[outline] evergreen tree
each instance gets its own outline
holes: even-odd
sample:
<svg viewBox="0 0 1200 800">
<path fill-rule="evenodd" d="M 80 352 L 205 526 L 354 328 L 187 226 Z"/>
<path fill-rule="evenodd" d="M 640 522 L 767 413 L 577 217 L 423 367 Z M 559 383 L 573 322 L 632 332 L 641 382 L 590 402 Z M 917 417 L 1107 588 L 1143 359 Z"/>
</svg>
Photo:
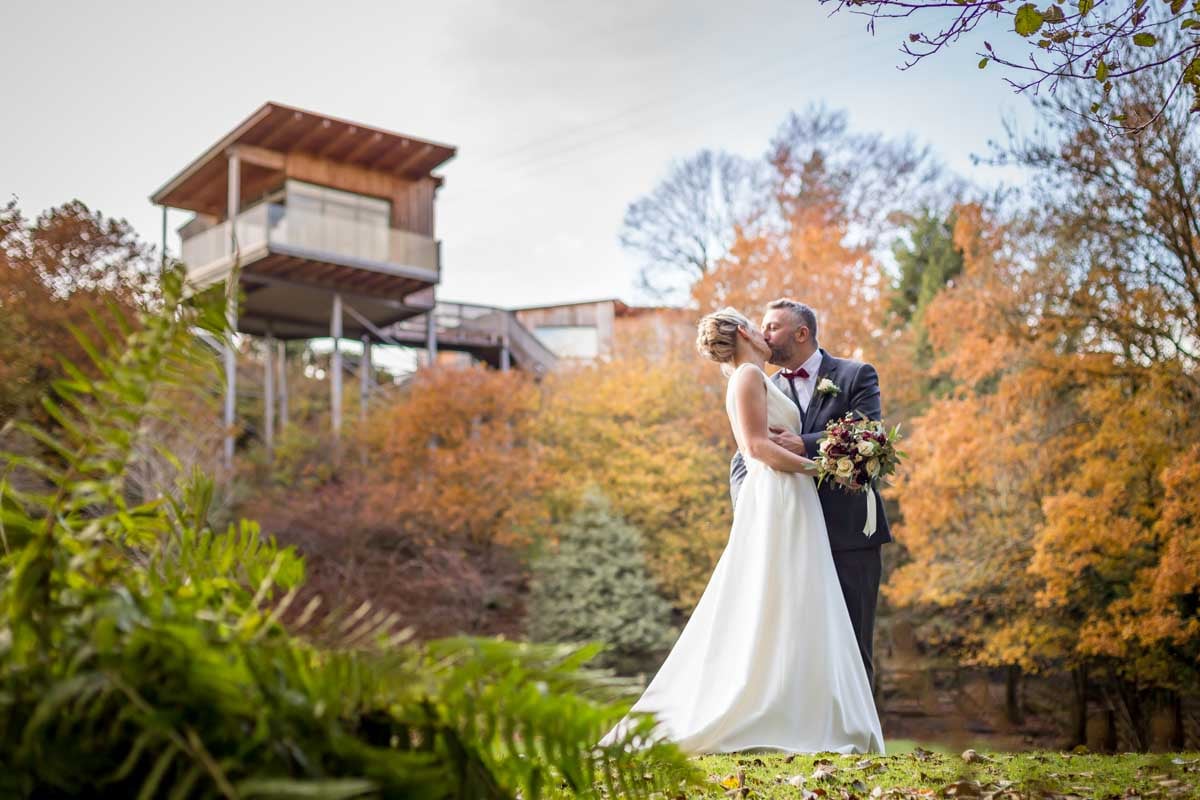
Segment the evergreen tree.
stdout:
<svg viewBox="0 0 1200 800">
<path fill-rule="evenodd" d="M 919 413 L 926 408 L 929 399 L 947 394 L 954 387 L 951 380 L 928 372 L 936 358 L 925 321 L 926 310 L 941 291 L 963 272 L 963 252 L 953 239 L 958 215 L 957 210 L 951 210 L 945 217 L 926 208 L 908 220 L 906 237 L 893 244 L 893 254 L 900 271 L 893 284 L 890 307 L 894 322 L 910 337 L 913 365 L 920 375 L 917 395 L 924 399 L 909 409 L 913 413 Z"/>
<path fill-rule="evenodd" d="M 604 642 L 609 647 L 596 661 L 623 672 L 646 667 L 673 643 L 675 632 L 670 623 L 670 607 L 659 594 L 647 570 L 640 532 L 615 513 L 601 492 L 590 488 L 584 495 L 580 508 L 560 529 L 557 549 L 534 561 L 529 634 L 535 641 L 570 642 L 587 640 Z"/>
<path fill-rule="evenodd" d="M 961 273 L 963 266 L 963 253 L 952 240 L 957 214 L 953 211 L 944 218 L 928 210 L 910 220 L 907 231 L 908 241 L 898 241 L 893 248 L 893 253 L 900 270 L 891 305 L 893 312 L 906 321 L 916 319 L 934 296 L 951 280 Z"/>
</svg>

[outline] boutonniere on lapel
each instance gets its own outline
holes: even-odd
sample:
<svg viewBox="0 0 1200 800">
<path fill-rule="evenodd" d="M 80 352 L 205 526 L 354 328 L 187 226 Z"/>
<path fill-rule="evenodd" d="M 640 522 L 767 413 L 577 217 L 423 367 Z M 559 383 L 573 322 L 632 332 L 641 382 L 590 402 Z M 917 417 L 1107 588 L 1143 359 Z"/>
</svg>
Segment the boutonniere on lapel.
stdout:
<svg viewBox="0 0 1200 800">
<path fill-rule="evenodd" d="M 837 396 L 840 392 L 839 388 L 830 378 L 825 378 L 820 380 L 816 388 L 816 392 L 819 394 L 829 396 Z"/>
</svg>

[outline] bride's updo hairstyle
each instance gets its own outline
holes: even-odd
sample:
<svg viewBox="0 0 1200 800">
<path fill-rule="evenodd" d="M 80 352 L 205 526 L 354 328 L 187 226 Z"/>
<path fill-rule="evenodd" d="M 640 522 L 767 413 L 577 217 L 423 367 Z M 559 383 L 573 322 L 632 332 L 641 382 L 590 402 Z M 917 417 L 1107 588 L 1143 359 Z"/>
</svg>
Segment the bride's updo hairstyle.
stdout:
<svg viewBox="0 0 1200 800">
<path fill-rule="evenodd" d="M 742 313 L 731 307 L 726 307 L 702 317 L 698 325 L 698 332 L 696 344 L 698 352 L 705 357 L 724 365 L 730 364 L 734 359 L 739 328 L 750 329 L 752 324 Z"/>
</svg>

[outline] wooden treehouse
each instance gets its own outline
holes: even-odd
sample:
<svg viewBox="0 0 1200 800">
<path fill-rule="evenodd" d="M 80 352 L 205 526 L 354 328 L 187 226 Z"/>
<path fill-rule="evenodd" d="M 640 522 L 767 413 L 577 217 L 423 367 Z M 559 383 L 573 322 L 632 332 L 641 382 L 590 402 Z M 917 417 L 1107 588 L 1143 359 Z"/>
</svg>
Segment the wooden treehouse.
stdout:
<svg viewBox="0 0 1200 800">
<path fill-rule="evenodd" d="M 335 435 L 340 431 L 342 415 L 343 338 L 360 339 L 364 403 L 373 343 L 391 343 L 425 348 L 433 358 L 439 346 L 466 351 L 498 367 L 518 366 L 543 371 L 553 366 L 553 356 L 506 311 L 493 309 L 473 320 L 435 298 L 441 272 L 440 243 L 435 236 L 435 197 L 443 179 L 433 171 L 453 157 L 456 148 L 271 102 L 265 104 L 156 191 L 150 199 L 163 208 L 164 251 L 168 208 L 184 209 L 195 214 L 179 231 L 189 279 L 199 286 L 228 281 L 237 262 L 243 304 L 229 311 L 237 332 L 267 338 L 264 379 L 266 444 L 273 446 L 276 399 L 286 403 L 286 385 L 274 386 L 284 373 L 271 360 L 284 357 L 281 340 L 330 336 L 334 344 L 330 371 L 332 423 Z M 235 352 L 226 347 L 225 460 L 232 464 L 236 373 Z"/>
</svg>

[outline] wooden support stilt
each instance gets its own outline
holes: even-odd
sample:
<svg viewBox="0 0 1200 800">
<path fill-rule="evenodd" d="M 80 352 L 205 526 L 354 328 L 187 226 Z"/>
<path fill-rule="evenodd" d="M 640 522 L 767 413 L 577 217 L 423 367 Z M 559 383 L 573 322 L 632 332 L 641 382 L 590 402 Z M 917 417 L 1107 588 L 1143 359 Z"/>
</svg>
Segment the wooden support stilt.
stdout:
<svg viewBox="0 0 1200 800">
<path fill-rule="evenodd" d="M 340 342 L 343 334 L 342 301 L 340 294 L 334 293 L 331 320 L 331 336 L 333 340 L 333 350 L 331 356 L 331 410 L 332 428 L 335 440 L 340 438 L 342 415 L 342 388 L 343 384 L 342 367 L 342 354 L 340 348 Z"/>
</svg>

